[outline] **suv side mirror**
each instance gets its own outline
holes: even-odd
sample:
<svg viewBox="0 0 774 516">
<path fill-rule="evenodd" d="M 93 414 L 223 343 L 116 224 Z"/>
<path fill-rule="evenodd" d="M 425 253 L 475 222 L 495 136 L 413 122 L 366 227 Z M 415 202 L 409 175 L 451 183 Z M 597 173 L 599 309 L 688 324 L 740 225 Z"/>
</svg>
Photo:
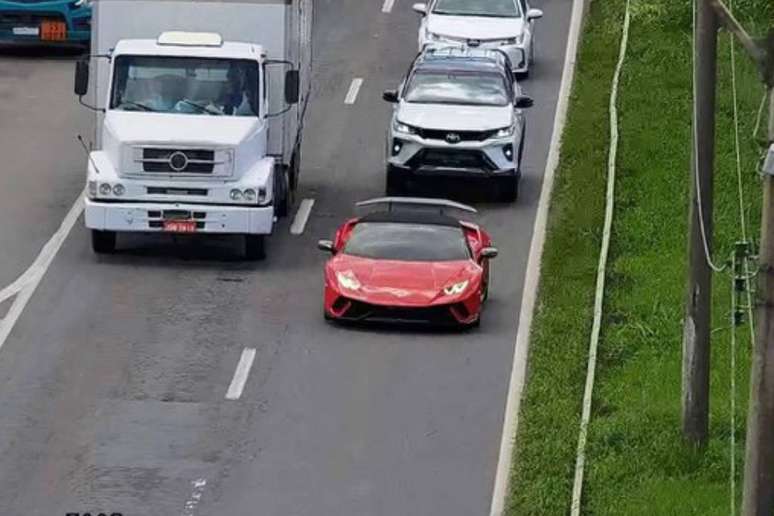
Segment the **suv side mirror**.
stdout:
<svg viewBox="0 0 774 516">
<path fill-rule="evenodd" d="M 532 20 L 539 19 L 543 17 L 543 13 L 542 9 L 530 8 L 527 13 L 527 18 L 528 20 Z"/>
<path fill-rule="evenodd" d="M 285 100 L 288 105 L 293 105 L 299 103 L 300 91 L 300 76 L 298 70 L 288 70 L 285 75 Z"/>
<path fill-rule="evenodd" d="M 494 247 L 486 247 L 481 250 L 480 254 L 482 258 L 488 259 L 492 259 L 497 257 L 499 253 L 498 249 Z"/>
<path fill-rule="evenodd" d="M 383 100 L 384 100 L 391 103 L 396 103 L 399 101 L 398 96 L 397 90 L 387 90 L 383 92 Z"/>
<path fill-rule="evenodd" d="M 424 16 L 425 15 L 427 14 L 427 5 L 424 3 L 417 3 L 413 4 L 412 9 L 416 12 Z"/>
<path fill-rule="evenodd" d="M 531 97 L 523 95 L 516 95 L 514 101 L 515 107 L 520 109 L 533 107 L 534 101 Z"/>
<path fill-rule="evenodd" d="M 332 254 L 335 253 L 335 249 L 333 241 L 329 240 L 319 240 L 317 245 L 318 249 Z"/>
<path fill-rule="evenodd" d="M 88 93 L 89 85 L 89 73 L 90 71 L 88 58 L 76 61 L 75 69 L 74 92 L 78 97 L 83 97 Z"/>
</svg>

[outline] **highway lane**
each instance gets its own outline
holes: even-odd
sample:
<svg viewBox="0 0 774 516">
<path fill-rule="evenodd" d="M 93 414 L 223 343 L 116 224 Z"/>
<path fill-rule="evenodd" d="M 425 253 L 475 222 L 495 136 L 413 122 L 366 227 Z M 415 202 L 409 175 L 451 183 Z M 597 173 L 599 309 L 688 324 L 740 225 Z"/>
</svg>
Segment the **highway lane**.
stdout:
<svg viewBox="0 0 774 516">
<path fill-rule="evenodd" d="M 121 511 L 126 515 L 209 514 L 313 515 L 484 514 L 488 508 L 495 469 L 523 276 L 559 83 L 570 4 L 567 0 L 544 0 L 546 18 L 541 22 L 539 64 L 526 86 L 537 102 L 530 114 L 523 198 L 514 206 L 482 205 L 482 219 L 501 249 L 490 301 L 481 330 L 463 334 L 356 330 L 325 325 L 321 315 L 321 265 L 325 257 L 315 251 L 315 239 L 330 235 L 355 201 L 383 193 L 383 139 L 390 108 L 380 100 L 382 90 L 396 85 L 414 54 L 417 18 L 404 1 L 398 1 L 389 15 L 376 0 L 330 0 L 316 2 L 316 89 L 306 133 L 301 195 L 317 201 L 303 236 L 289 236 L 287 220 L 269 243 L 269 260 L 260 264 L 241 263 L 233 241 L 180 242 L 144 237 L 123 238 L 121 255 L 98 259 L 89 252 L 87 232 L 78 226 L 69 237 L 0 355 L 0 514 L 48 516 L 73 511 Z M 224 399 L 244 348 L 256 349 L 254 364 L 238 402 Z M 353 78 L 365 79 L 355 103 L 343 104 Z M 73 133 L 53 133 L 53 146 L 69 143 Z M 53 171 L 47 170 L 34 177 L 43 185 Z M 68 192 L 56 196 L 63 205 L 72 202 Z M 43 84 L 30 86 L 32 92 L 47 94 Z"/>
</svg>

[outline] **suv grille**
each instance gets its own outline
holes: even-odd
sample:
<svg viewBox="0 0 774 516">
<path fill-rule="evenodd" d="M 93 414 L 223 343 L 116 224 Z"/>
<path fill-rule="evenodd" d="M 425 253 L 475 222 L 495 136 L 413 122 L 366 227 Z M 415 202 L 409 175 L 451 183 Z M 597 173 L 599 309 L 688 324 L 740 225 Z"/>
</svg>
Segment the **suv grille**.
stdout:
<svg viewBox="0 0 774 516">
<path fill-rule="evenodd" d="M 492 171 L 497 170 L 497 166 L 488 159 L 485 154 L 480 151 L 474 150 L 452 149 L 424 149 L 418 153 L 408 162 L 408 166 L 413 169 L 425 167 L 455 169 L 468 169 L 486 171 Z"/>
<path fill-rule="evenodd" d="M 470 141 L 479 141 L 477 142 L 488 140 L 497 134 L 498 130 L 478 131 L 454 131 L 427 129 L 417 129 L 417 135 L 424 139 L 430 139 L 446 141 L 450 143 L 456 143 Z"/>
<path fill-rule="evenodd" d="M 143 148 L 141 160 L 144 172 L 161 173 L 203 174 L 210 174 L 213 172 L 215 163 L 215 154 L 213 150 L 195 149 Z"/>
</svg>

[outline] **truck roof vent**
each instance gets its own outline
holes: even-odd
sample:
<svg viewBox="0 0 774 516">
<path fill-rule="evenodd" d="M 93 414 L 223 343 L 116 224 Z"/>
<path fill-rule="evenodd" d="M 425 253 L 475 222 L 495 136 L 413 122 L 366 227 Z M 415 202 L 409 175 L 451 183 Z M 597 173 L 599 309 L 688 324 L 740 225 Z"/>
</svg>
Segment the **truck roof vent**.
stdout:
<svg viewBox="0 0 774 516">
<path fill-rule="evenodd" d="M 191 32 L 174 31 L 162 33 L 158 38 L 157 42 L 159 45 L 180 46 L 221 47 L 223 44 L 223 40 L 220 34 L 215 33 L 197 32 Z"/>
</svg>

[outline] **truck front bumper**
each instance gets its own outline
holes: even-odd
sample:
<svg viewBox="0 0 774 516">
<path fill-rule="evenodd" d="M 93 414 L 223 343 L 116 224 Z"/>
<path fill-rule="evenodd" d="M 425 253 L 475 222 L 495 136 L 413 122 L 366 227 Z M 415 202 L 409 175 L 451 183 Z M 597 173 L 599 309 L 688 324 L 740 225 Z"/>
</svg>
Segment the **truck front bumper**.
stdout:
<svg viewBox="0 0 774 516">
<path fill-rule="evenodd" d="M 164 220 L 184 219 L 196 221 L 196 232 L 206 234 L 271 234 L 275 218 L 273 206 L 254 207 L 240 206 L 223 206 L 177 203 L 136 203 L 106 202 L 86 198 L 85 203 L 85 226 L 90 229 L 121 232 L 164 232 Z"/>
</svg>

